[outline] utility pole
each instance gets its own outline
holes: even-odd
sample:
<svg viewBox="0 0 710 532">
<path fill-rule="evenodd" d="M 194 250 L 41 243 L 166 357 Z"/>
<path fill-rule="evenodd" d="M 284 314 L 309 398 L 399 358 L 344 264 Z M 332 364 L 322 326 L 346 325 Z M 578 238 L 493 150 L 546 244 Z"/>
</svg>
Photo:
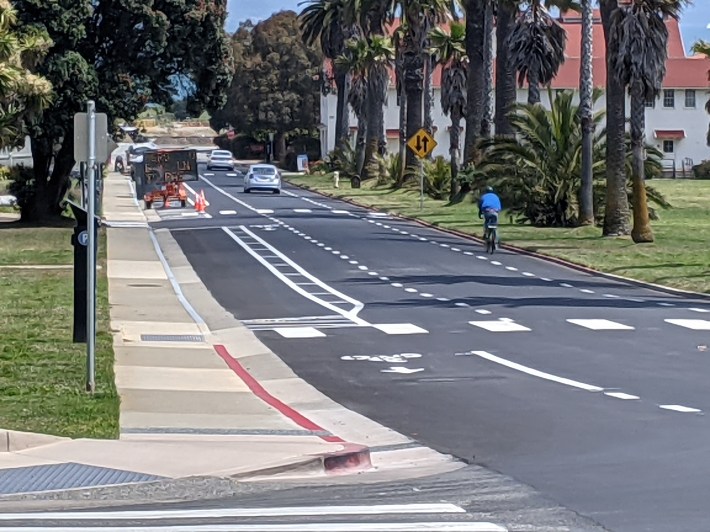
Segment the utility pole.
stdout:
<svg viewBox="0 0 710 532">
<path fill-rule="evenodd" d="M 96 122 L 95 101 L 87 101 L 88 162 L 86 176 L 88 181 L 87 194 L 87 299 L 87 341 L 86 345 L 87 367 L 86 390 L 93 395 L 95 391 L 95 364 L 96 330 L 96 226 L 95 222 L 96 198 Z"/>
</svg>

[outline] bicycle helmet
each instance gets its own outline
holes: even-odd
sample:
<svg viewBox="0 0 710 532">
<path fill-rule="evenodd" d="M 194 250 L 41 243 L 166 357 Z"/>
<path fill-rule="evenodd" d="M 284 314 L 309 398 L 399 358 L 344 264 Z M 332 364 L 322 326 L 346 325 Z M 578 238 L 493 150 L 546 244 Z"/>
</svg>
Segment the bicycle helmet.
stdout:
<svg viewBox="0 0 710 532">
<path fill-rule="evenodd" d="M 488 193 L 493 193 L 494 191 L 493 187 L 489 186 L 486 186 L 485 188 L 485 192 Z"/>
</svg>

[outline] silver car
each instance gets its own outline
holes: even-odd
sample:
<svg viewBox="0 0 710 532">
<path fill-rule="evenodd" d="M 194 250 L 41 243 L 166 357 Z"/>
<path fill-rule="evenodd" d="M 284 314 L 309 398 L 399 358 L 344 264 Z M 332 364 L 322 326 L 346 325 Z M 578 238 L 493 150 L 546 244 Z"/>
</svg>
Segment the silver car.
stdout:
<svg viewBox="0 0 710 532">
<path fill-rule="evenodd" d="M 281 188 L 281 174 L 276 166 L 267 164 L 258 164 L 250 166 L 248 171 L 244 178 L 244 192 L 249 193 L 253 190 L 258 190 L 271 191 L 275 194 L 280 194 Z"/>
<path fill-rule="evenodd" d="M 220 169 L 225 169 L 229 171 L 234 171 L 234 161 L 232 153 L 226 150 L 213 150 L 210 154 L 207 166 L 207 170 Z"/>
</svg>

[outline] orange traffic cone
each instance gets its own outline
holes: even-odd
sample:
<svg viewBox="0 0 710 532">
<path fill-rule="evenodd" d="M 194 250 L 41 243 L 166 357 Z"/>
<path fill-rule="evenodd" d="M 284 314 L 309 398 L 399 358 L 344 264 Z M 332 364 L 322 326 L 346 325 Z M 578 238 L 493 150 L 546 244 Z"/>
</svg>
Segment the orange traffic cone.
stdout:
<svg viewBox="0 0 710 532">
<path fill-rule="evenodd" d="M 204 191 L 202 188 L 200 194 L 203 207 L 207 208 L 205 207 L 209 206 L 209 204 L 206 199 L 205 196 Z"/>
<path fill-rule="evenodd" d="M 205 208 L 204 201 L 202 195 L 198 194 L 196 194 L 195 201 L 195 209 L 197 213 L 203 213 L 205 212 Z"/>
</svg>

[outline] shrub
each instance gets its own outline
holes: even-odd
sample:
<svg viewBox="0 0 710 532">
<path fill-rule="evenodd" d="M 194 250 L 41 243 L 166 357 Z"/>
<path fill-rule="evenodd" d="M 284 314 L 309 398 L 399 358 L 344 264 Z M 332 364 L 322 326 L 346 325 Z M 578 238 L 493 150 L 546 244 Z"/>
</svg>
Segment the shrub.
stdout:
<svg viewBox="0 0 710 532">
<path fill-rule="evenodd" d="M 427 195 L 434 199 L 441 200 L 448 198 L 451 182 L 451 165 L 444 157 L 440 156 L 431 161 L 426 160 L 423 162 L 424 166 L 424 190 Z"/>
<path fill-rule="evenodd" d="M 342 177 L 349 178 L 358 176 L 358 165 L 357 152 L 350 144 L 346 143 L 341 147 L 335 148 L 327 158 L 327 165 L 330 171 L 339 171 Z"/>
<path fill-rule="evenodd" d="M 695 166 L 693 168 L 694 177 L 697 179 L 710 179 L 710 161 L 706 160 Z"/>
<path fill-rule="evenodd" d="M 21 210 L 25 210 L 33 205 L 36 193 L 34 172 L 32 168 L 22 165 L 11 167 L 9 174 L 10 178 L 10 184 L 8 188 L 9 193 L 17 198 L 17 204 Z"/>
</svg>

